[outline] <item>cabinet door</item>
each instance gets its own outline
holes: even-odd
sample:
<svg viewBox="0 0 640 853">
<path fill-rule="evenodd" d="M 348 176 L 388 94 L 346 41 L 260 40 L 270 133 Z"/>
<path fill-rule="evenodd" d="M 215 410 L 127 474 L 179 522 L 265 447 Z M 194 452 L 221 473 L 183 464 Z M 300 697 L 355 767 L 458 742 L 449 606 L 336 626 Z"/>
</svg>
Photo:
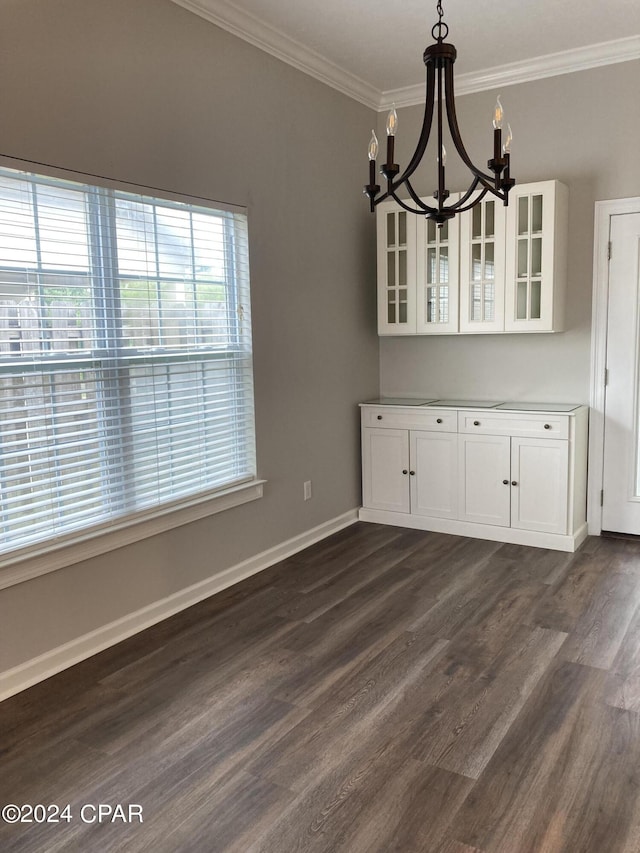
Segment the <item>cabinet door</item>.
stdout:
<svg viewBox="0 0 640 853">
<path fill-rule="evenodd" d="M 410 436 L 410 471 L 416 472 L 410 476 L 411 498 L 411 512 L 418 515 L 448 518 L 457 518 L 457 465 L 458 457 L 456 433 L 445 433 L 422 431 L 411 431 Z"/>
<path fill-rule="evenodd" d="M 410 512 L 409 479 L 409 435 L 408 430 L 368 428 L 362 430 L 363 458 L 363 505 L 369 508 L 406 513 Z"/>
<path fill-rule="evenodd" d="M 378 333 L 398 335 L 416 333 L 416 216 L 402 210 L 395 201 L 381 203 L 377 209 L 377 280 L 378 302 Z"/>
<path fill-rule="evenodd" d="M 566 534 L 568 529 L 568 491 L 569 441 L 561 440 L 525 438 L 511 438 L 512 450 L 511 471 L 513 484 L 511 490 L 511 527 L 558 534 Z"/>
<path fill-rule="evenodd" d="M 504 291 L 506 220 L 504 204 L 490 195 L 474 207 L 460 216 L 460 331 L 464 333 L 494 333 L 504 331 Z"/>
<path fill-rule="evenodd" d="M 458 332 L 459 310 L 459 224 L 457 216 L 446 222 L 439 228 L 435 222 L 421 217 L 413 217 L 417 219 L 417 243 L 416 330 L 418 334 L 454 334 Z M 455 201 L 459 196 L 453 193 L 450 200 Z M 424 199 L 428 203 L 433 204 L 433 199 Z"/>
<path fill-rule="evenodd" d="M 505 330 L 513 332 L 542 331 L 562 331 L 562 306 L 564 301 L 567 212 L 567 188 L 556 180 L 517 186 L 511 191 L 507 213 L 506 291 L 505 308 Z"/>
<path fill-rule="evenodd" d="M 502 526 L 510 526 L 510 440 L 509 436 L 475 435 L 459 435 L 459 519 L 466 521 Z"/>
</svg>

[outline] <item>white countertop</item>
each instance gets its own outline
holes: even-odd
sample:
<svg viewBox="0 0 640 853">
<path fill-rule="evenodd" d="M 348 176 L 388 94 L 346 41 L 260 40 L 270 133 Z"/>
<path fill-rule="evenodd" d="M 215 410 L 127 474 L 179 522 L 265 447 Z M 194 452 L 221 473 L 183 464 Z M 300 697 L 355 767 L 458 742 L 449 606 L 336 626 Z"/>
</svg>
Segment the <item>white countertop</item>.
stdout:
<svg viewBox="0 0 640 853">
<path fill-rule="evenodd" d="M 497 409 L 503 411 L 569 413 L 581 408 L 582 404 L 572 403 L 558 403 L 485 401 L 469 400 L 437 399 L 431 400 L 408 398 L 379 398 L 359 404 L 363 406 L 379 406 L 422 407 L 484 409 Z"/>
</svg>

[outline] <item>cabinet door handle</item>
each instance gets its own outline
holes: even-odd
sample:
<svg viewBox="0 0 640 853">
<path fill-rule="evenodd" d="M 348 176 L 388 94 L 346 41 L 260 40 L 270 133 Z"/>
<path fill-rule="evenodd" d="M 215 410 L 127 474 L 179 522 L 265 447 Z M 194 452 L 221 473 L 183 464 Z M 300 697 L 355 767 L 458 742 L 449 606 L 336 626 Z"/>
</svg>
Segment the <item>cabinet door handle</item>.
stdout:
<svg viewBox="0 0 640 853">
<path fill-rule="evenodd" d="M 407 469 L 403 469 L 402 473 L 404 474 L 402 475 L 406 475 L 408 474 L 408 470 Z"/>
<path fill-rule="evenodd" d="M 441 424 L 443 422 L 442 419 L 443 418 L 437 418 L 436 422 L 439 424 Z"/>
<path fill-rule="evenodd" d="M 509 485 L 509 481 L 506 479 L 505 479 L 502 481 L 504 485 Z"/>
<path fill-rule="evenodd" d="M 551 429 L 551 425 L 549 424 L 544 424 L 544 429 L 547 430 Z"/>
<path fill-rule="evenodd" d="M 516 486 L 518 485 L 517 481 L 513 480 L 512 482 L 511 480 L 511 484 L 512 486 Z"/>
<path fill-rule="evenodd" d="M 415 476 L 415 471 L 412 470 L 409 472 L 411 476 Z"/>
<path fill-rule="evenodd" d="M 378 420 L 382 420 L 383 418 L 383 416 L 382 415 L 378 415 L 377 418 Z"/>
<path fill-rule="evenodd" d="M 475 426 L 479 426 L 480 424 L 480 422 L 476 420 L 476 421 L 473 422 L 474 427 Z"/>
</svg>

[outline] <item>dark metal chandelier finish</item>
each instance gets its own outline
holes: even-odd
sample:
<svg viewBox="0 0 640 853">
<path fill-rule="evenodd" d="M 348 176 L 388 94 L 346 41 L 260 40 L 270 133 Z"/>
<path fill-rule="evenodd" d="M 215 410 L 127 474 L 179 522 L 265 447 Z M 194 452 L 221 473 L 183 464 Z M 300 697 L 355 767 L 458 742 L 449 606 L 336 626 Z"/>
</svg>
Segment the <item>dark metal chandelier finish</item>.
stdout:
<svg viewBox="0 0 640 853">
<path fill-rule="evenodd" d="M 364 188 L 364 193 L 369 197 L 372 213 L 378 203 L 391 197 L 405 210 L 435 220 L 439 226 L 459 213 L 468 210 L 480 202 L 489 191 L 508 205 L 509 191 L 516 181 L 510 176 L 510 146 L 512 136 L 510 126 L 503 146 L 502 139 L 503 113 L 499 98 L 494 113 L 494 152 L 487 165 L 491 174 L 482 171 L 475 166 L 466 151 L 461 137 L 455 110 L 453 68 L 457 54 L 455 46 L 444 41 L 448 34 L 448 26 L 443 21 L 442 2 L 437 0 L 438 21 L 431 30 L 435 43 L 426 48 L 423 57 L 427 70 L 425 111 L 421 133 L 416 149 L 405 171 L 401 175 L 399 165 L 394 162 L 394 145 L 397 126 L 397 116 L 394 108 L 390 111 L 387 123 L 387 159 L 379 170 L 387 182 L 386 192 L 379 196 L 381 187 L 376 184 L 376 159 L 378 151 L 378 142 L 374 131 L 369 147 L 369 183 Z M 437 205 L 425 205 L 411 185 L 410 179 L 424 156 L 432 127 L 437 90 L 437 171 L 438 185 L 433 195 Z M 450 195 L 445 179 L 446 152 L 443 143 L 443 115 L 444 109 L 453 143 L 460 157 L 472 173 L 473 179 L 467 191 L 455 203 L 445 204 Z M 404 187 L 415 207 L 400 199 L 397 194 Z M 470 201 L 477 189 L 479 193 Z"/>
</svg>

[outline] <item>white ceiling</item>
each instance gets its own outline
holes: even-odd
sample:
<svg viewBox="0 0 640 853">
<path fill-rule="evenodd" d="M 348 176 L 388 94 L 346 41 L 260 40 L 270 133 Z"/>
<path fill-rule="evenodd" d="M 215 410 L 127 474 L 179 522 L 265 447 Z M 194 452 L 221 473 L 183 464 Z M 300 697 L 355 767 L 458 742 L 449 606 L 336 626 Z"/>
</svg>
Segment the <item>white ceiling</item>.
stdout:
<svg viewBox="0 0 640 853">
<path fill-rule="evenodd" d="M 421 54 L 432 41 L 431 28 L 437 19 L 436 0 L 174 0 L 177 4 L 226 29 L 363 102 L 380 109 L 393 100 L 400 105 L 419 102 L 424 96 L 424 67 Z M 471 0 L 442 0 L 445 20 L 450 28 L 448 40 L 457 47 L 456 77 L 458 94 L 640 57 L 640 0 Z"/>
</svg>

